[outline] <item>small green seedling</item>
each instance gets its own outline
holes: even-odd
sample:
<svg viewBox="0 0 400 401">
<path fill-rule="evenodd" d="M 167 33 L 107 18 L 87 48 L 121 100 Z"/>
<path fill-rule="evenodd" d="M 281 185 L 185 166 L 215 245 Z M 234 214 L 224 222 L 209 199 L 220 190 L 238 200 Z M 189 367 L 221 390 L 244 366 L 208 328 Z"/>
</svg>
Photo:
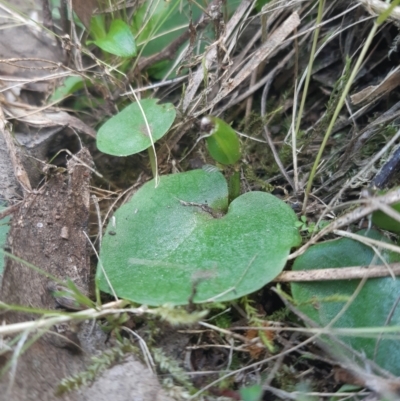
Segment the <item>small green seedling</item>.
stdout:
<svg viewBox="0 0 400 401">
<path fill-rule="evenodd" d="M 102 30 L 97 30 L 96 32 L 99 37 L 95 40 L 86 42 L 89 44 L 93 43 L 103 50 L 107 52 L 115 55 L 121 57 L 131 58 L 136 56 L 137 52 L 136 44 L 135 39 L 131 31 L 129 26 L 123 21 L 118 19 L 114 19 L 111 23 L 109 30 L 105 36 L 101 36 Z"/>
<path fill-rule="evenodd" d="M 301 216 L 300 219 L 300 221 L 296 222 L 296 227 L 299 228 L 300 231 L 306 231 L 310 234 L 316 231 L 317 231 L 316 224 L 313 222 L 312 222 L 308 224 L 307 221 L 307 217 L 305 216 Z"/>
<path fill-rule="evenodd" d="M 211 156 L 218 162 L 224 165 L 234 165 L 241 159 L 240 145 L 238 137 L 235 131 L 225 121 L 213 116 L 207 116 L 202 118 L 201 123 L 201 130 L 207 134 L 203 138 L 207 139 L 206 140 L 208 150 Z M 236 171 L 229 177 L 229 201 L 232 201 L 240 195 L 240 175 L 238 171 Z"/>
<path fill-rule="evenodd" d="M 202 118 L 201 123 L 201 130 L 207 133 L 206 140 L 208 150 L 211 156 L 218 162 L 225 165 L 231 165 L 239 161 L 241 156 L 239 139 L 235 131 L 225 121 L 213 116 L 207 116 Z"/>
</svg>

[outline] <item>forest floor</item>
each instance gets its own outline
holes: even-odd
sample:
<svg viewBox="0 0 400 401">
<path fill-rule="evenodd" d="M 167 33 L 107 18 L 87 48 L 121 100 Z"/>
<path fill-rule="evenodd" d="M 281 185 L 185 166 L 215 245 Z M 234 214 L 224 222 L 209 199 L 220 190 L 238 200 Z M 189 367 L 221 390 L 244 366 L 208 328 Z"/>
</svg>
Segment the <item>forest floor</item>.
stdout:
<svg viewBox="0 0 400 401">
<path fill-rule="evenodd" d="M 0 201 L 0 244 L 6 251 L 1 296 L 4 320 L 0 332 L 5 341 L 1 349 L 0 400 L 106 400 L 189 400 L 395 400 L 400 398 L 400 353 L 397 348 L 400 315 L 397 311 L 398 227 L 396 212 L 387 205 L 400 203 L 399 190 L 380 192 L 398 186 L 400 101 L 399 32 L 400 8 L 394 7 L 386 16 L 387 3 L 376 0 L 335 1 L 205 2 L 201 4 L 187 1 L 155 2 L 71 2 L 76 18 L 68 19 L 67 2 L 39 1 L 29 3 L 23 0 L 1 5 L 2 31 L 0 38 Z M 197 283 L 190 288 L 186 306 L 173 308 L 168 302 L 154 309 L 97 291 L 94 282 L 102 236 L 114 236 L 112 215 L 157 174 L 162 177 L 198 169 L 221 172 L 229 182 L 229 197 L 256 191 L 275 195 L 297 215 L 301 243 L 285 252 L 280 275 L 252 293 L 230 301 L 197 305 Z M 126 107 L 149 97 L 172 106 L 177 116 L 147 152 L 127 153 L 122 157 L 101 152 L 98 132 Z M 216 157 L 204 132 L 204 116 L 218 117 L 234 129 L 240 144 L 239 156 L 231 163 L 220 162 L 217 157 L 236 157 L 224 138 Z M 361 237 L 356 231 L 371 228 L 371 215 L 379 210 L 391 215 L 387 225 L 374 214 L 376 235 Z M 112 23 L 118 20 L 131 27 L 129 32 L 112 37 Z M 128 51 L 131 32 L 139 45 L 134 57 L 120 56 Z M 116 124 L 114 143 L 126 145 Z M 366 265 L 377 265 L 380 258 L 384 267 L 365 273 Z M 313 284 L 302 284 L 301 273 Z M 56 280 L 70 288 L 54 287 Z"/>
</svg>

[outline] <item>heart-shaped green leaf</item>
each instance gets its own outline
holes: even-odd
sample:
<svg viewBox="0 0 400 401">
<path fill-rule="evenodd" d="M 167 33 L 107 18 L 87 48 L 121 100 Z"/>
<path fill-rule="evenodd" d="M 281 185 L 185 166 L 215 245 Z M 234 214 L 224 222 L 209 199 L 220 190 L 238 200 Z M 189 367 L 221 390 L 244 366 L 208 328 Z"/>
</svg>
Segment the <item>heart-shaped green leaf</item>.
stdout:
<svg viewBox="0 0 400 401">
<path fill-rule="evenodd" d="M 285 264 L 290 248 L 299 244 L 300 237 L 295 227 L 296 217 L 292 209 L 279 199 L 267 193 L 251 192 L 238 197 L 230 204 L 226 216 L 216 217 L 218 213 L 225 211 L 228 205 L 227 183 L 219 172 L 207 173 L 201 169 L 162 177 L 156 189 L 153 181 L 144 185 L 129 202 L 119 209 L 108 225 L 102 246 L 100 258 L 108 278 L 117 295 L 136 302 L 151 305 L 170 304 L 187 304 L 194 294 L 194 302 L 223 301 L 234 299 L 258 290 L 280 273 Z M 100 265 L 97 271 L 98 283 L 102 291 L 112 292 Z"/>
<path fill-rule="evenodd" d="M 161 138 L 170 128 L 175 118 L 176 114 L 174 106 L 169 103 L 158 105 L 156 99 L 145 99 L 140 101 L 141 109 L 137 102 L 128 106 L 119 113 L 111 118 L 102 126 L 98 132 L 96 140 L 98 149 L 103 152 L 111 155 L 120 156 L 126 156 L 134 154 L 144 150 L 151 146 L 151 140 L 149 134 L 147 125 L 143 115 L 145 115 L 150 129 L 152 139 L 155 142 Z"/>
<path fill-rule="evenodd" d="M 111 23 L 110 28 L 108 32 L 105 36 L 93 41 L 88 41 L 88 43 L 94 43 L 103 50 L 107 52 L 115 55 L 121 57 L 132 57 L 136 56 L 137 52 L 135 40 L 133 35 L 130 30 L 129 26 L 123 21 L 118 19 L 114 19 Z"/>
<path fill-rule="evenodd" d="M 396 305 L 400 292 L 400 279 L 380 278 L 368 279 L 357 296 L 340 319 L 332 327 L 351 328 L 374 327 L 382 327 L 382 332 L 386 326 L 400 325 L 400 308 L 395 308 L 391 316 L 391 309 Z M 304 283 L 295 283 L 291 285 L 293 297 L 301 310 L 317 323 L 324 326 L 331 322 L 356 290 L 360 280 L 338 280 L 338 281 Z M 293 270 L 311 270 L 320 268 L 354 266 L 368 266 L 374 259 L 374 264 L 383 264 L 378 258 L 374 257 L 374 251 L 369 247 L 351 239 L 344 238 L 319 244 L 309 248 L 304 254 L 297 258 L 293 266 Z M 400 351 L 398 341 L 382 338 L 377 333 L 374 338 L 350 337 L 339 338 L 376 362 L 382 367 L 397 375 L 400 374 Z M 400 260 L 399 255 L 390 252 L 380 251 L 388 263 Z M 382 241 L 386 241 L 378 232 L 370 230 L 367 236 Z M 385 321 L 390 316 L 390 323 Z M 349 353 L 346 351 L 336 351 L 338 352 Z M 364 230 L 360 234 L 366 235 Z"/>
</svg>

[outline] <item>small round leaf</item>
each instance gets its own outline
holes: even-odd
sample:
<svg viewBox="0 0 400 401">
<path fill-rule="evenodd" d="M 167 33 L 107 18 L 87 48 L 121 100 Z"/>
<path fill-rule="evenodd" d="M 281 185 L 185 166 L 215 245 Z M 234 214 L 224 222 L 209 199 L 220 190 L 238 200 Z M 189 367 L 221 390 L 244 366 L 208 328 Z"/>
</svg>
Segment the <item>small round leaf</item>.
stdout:
<svg viewBox="0 0 400 401">
<path fill-rule="evenodd" d="M 143 114 L 137 102 L 135 102 L 124 109 L 119 113 L 108 120 L 99 130 L 97 136 L 97 146 L 99 150 L 110 155 L 121 156 L 128 156 L 142 151 L 151 146 L 151 141 Z M 170 128 L 175 118 L 176 114 L 174 106 L 169 103 L 158 105 L 156 99 L 145 99 L 140 101 L 144 113 L 150 128 L 152 138 L 154 142 L 160 139 Z"/>
</svg>

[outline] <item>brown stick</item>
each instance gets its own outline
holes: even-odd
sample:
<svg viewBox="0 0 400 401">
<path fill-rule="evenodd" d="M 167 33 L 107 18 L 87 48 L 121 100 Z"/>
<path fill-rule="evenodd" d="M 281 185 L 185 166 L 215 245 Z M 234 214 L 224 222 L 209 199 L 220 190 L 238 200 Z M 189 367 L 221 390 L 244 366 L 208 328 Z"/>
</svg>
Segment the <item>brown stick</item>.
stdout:
<svg viewBox="0 0 400 401">
<path fill-rule="evenodd" d="M 391 271 L 395 276 L 400 276 L 400 263 L 394 263 L 389 265 L 390 267 L 390 271 L 386 266 L 382 265 L 377 266 L 377 265 L 366 267 L 362 266 L 331 268 L 309 270 L 289 271 L 285 271 L 278 275 L 273 281 L 276 282 L 302 282 L 323 281 L 340 280 L 361 279 L 365 277 L 370 278 L 374 278 L 391 276 Z"/>
<path fill-rule="evenodd" d="M 19 203 L 8 207 L 2 211 L 0 213 L 0 220 L 7 216 L 8 216 L 16 212 L 19 208 L 21 204 L 22 203 Z"/>
</svg>

